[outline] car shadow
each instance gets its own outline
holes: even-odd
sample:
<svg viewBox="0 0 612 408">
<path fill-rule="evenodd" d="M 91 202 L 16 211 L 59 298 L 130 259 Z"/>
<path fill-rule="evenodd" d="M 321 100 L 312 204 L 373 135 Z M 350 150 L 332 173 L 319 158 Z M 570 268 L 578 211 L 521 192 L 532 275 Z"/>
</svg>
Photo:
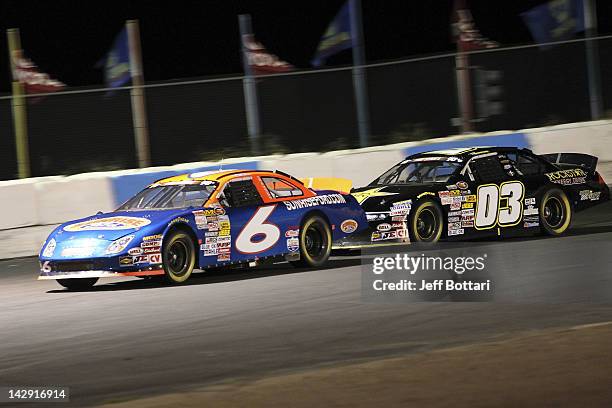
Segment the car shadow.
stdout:
<svg viewBox="0 0 612 408">
<path fill-rule="evenodd" d="M 128 280 L 105 283 L 103 281 L 89 289 L 80 291 L 64 289 L 49 290 L 45 293 L 65 293 L 118 291 L 151 289 L 214 284 L 254 279 L 284 275 L 289 275 L 323 271 L 331 269 L 356 266 L 361 263 L 361 259 L 331 259 L 324 267 L 316 268 L 295 268 L 286 263 L 263 265 L 252 268 L 237 268 L 213 269 L 205 271 L 197 271 L 190 277 L 188 281 L 180 285 L 173 285 L 165 283 L 162 277 Z"/>
</svg>

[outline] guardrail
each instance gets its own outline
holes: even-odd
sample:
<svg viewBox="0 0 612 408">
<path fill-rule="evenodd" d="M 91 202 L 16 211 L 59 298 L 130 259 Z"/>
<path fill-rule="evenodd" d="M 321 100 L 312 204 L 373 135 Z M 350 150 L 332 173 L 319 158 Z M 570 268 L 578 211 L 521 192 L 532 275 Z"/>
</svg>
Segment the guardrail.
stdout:
<svg viewBox="0 0 612 408">
<path fill-rule="evenodd" d="M 120 171 L 81 174 L 72 176 L 57 176 L 0 182 L 0 230 L 40 225 L 58 224 L 68 220 L 92 215 L 99 211 L 111 211 L 135 193 L 157 179 L 184 173 L 233 168 L 256 169 L 278 169 L 299 177 L 338 177 L 351 179 L 356 186 L 364 185 L 407 155 L 423 151 L 473 146 L 512 146 L 527 147 L 540 154 L 559 152 L 579 152 L 599 156 L 600 171 L 608 183 L 612 178 L 612 166 L 607 165 L 612 162 L 612 121 L 596 121 L 560 125 L 551 127 L 447 137 L 419 142 L 414 142 L 324 153 L 305 153 L 231 159 L 223 162 L 206 162 L 188 163 L 172 166 Z"/>
</svg>

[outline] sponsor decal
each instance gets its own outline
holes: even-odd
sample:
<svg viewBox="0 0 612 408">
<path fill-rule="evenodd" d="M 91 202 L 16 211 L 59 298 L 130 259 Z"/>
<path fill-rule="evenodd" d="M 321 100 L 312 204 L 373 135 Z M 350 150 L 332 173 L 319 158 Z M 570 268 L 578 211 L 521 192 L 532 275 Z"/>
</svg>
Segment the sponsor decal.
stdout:
<svg viewBox="0 0 612 408">
<path fill-rule="evenodd" d="M 412 201 L 410 200 L 406 200 L 398 202 L 392 204 L 392 206 L 390 210 L 390 215 L 393 216 L 405 215 L 409 213 L 411 209 Z"/>
<path fill-rule="evenodd" d="M 535 197 L 530 197 L 532 198 L 526 198 L 524 201 L 525 205 L 534 205 L 536 204 L 536 200 Z"/>
<path fill-rule="evenodd" d="M 222 253 L 224 254 L 219 254 L 217 260 L 219 262 L 223 262 L 230 261 L 231 257 L 229 253 Z"/>
<path fill-rule="evenodd" d="M 345 204 L 346 202 L 345 198 L 340 194 L 329 194 L 327 195 L 323 195 L 307 198 L 290 201 L 283 201 L 288 211 L 316 206 L 324 205 Z"/>
<path fill-rule="evenodd" d="M 189 223 L 189 220 L 183 217 L 178 217 L 169 222 L 168 226 L 174 225 L 174 224 L 182 222 L 183 223 Z"/>
<path fill-rule="evenodd" d="M 448 197 L 450 196 L 450 192 L 448 191 L 442 191 L 438 192 L 439 197 L 442 198 Z"/>
<path fill-rule="evenodd" d="M 218 232 L 216 231 L 208 231 L 206 232 L 205 233 L 205 237 L 214 237 L 218 236 Z"/>
<path fill-rule="evenodd" d="M 419 199 L 426 196 L 434 196 L 435 198 L 435 193 L 431 192 L 423 192 L 418 195 L 417 194 L 417 198 L 419 198 Z"/>
<path fill-rule="evenodd" d="M 376 232 L 372 233 L 372 237 L 371 240 L 373 241 L 377 241 L 397 239 L 402 239 L 407 237 L 407 231 L 404 229 L 400 229 L 396 230 L 393 230 L 385 232 Z"/>
<path fill-rule="evenodd" d="M 545 173 L 549 180 L 554 183 L 564 185 L 568 185 L 581 184 L 586 182 L 586 178 L 587 174 L 584 170 L 577 168 L 574 169 L 562 170 L 550 173 Z"/>
<path fill-rule="evenodd" d="M 450 209 L 453 210 L 457 210 L 461 209 L 461 202 L 453 202 L 452 204 L 451 202 Z"/>
<path fill-rule="evenodd" d="M 473 220 L 471 221 L 462 221 L 461 223 L 461 227 L 464 228 L 473 228 L 474 226 L 474 222 Z"/>
<path fill-rule="evenodd" d="M 526 215 L 538 215 L 539 213 L 539 212 L 538 208 L 534 207 L 533 205 L 529 205 L 528 207 L 524 209 L 523 214 Z"/>
<path fill-rule="evenodd" d="M 385 232 L 391 230 L 392 228 L 391 224 L 387 223 L 382 223 L 378 225 L 377 228 L 378 231 Z"/>
<path fill-rule="evenodd" d="M 448 215 L 449 217 L 461 215 L 462 213 L 462 211 L 452 211 L 448 213 Z"/>
<path fill-rule="evenodd" d="M 217 238 L 217 243 L 231 242 L 231 236 L 221 236 Z"/>
<path fill-rule="evenodd" d="M 450 196 L 459 196 L 461 195 L 461 191 L 459 190 L 451 190 L 450 192 L 449 190 Z"/>
<path fill-rule="evenodd" d="M 402 215 L 404 216 L 395 216 L 391 217 L 391 220 L 394 221 L 405 221 L 406 219 L 406 215 Z"/>
<path fill-rule="evenodd" d="M 369 198 L 374 197 L 395 195 L 399 193 L 392 193 L 380 191 L 386 187 L 383 187 L 376 188 L 367 190 L 359 192 L 355 192 L 350 194 L 355 198 L 360 205 Z"/>
<path fill-rule="evenodd" d="M 219 229 L 219 223 L 215 221 L 216 222 L 208 222 L 208 230 L 211 231 L 218 231 Z"/>
<path fill-rule="evenodd" d="M 448 230 L 448 235 L 450 236 L 463 235 L 464 233 L 464 229 L 456 229 L 454 230 Z"/>
<path fill-rule="evenodd" d="M 340 226 L 341 231 L 348 234 L 352 233 L 356 231 L 358 227 L 358 223 L 354 220 L 352 219 L 348 219 L 344 221 L 343 221 Z"/>
<path fill-rule="evenodd" d="M 524 224 L 524 228 L 539 227 L 539 222 L 525 222 Z"/>
<path fill-rule="evenodd" d="M 159 252 L 160 252 L 161 248 L 160 246 L 155 246 L 157 247 L 145 248 L 143 252 L 143 253 L 148 254 Z"/>
<path fill-rule="evenodd" d="M 539 217 L 535 216 L 526 216 L 528 217 L 524 217 L 523 221 L 528 222 L 539 222 Z"/>
<path fill-rule="evenodd" d="M 159 253 L 155 254 L 148 255 L 149 257 L 149 263 L 154 264 L 161 264 L 162 262 L 162 257 L 161 253 Z"/>
<path fill-rule="evenodd" d="M 98 219 L 94 219 L 69 225 L 64 227 L 63 230 L 69 232 L 87 231 L 106 230 L 118 230 L 137 229 L 145 226 L 151 223 L 149 219 L 137 217 L 120 216 L 122 217 L 113 217 Z"/>
<path fill-rule="evenodd" d="M 297 237 L 299 236 L 299 229 L 289 229 L 285 232 L 285 236 L 286 238 Z"/>
<path fill-rule="evenodd" d="M 119 257 L 119 264 L 122 266 L 129 266 L 133 265 L 133 258 L 130 256 Z"/>
<path fill-rule="evenodd" d="M 395 222 L 397 223 L 393 223 L 391 226 L 392 229 L 405 229 L 406 227 L 404 222 L 399 223 Z"/>
<path fill-rule="evenodd" d="M 453 203 L 453 202 L 452 198 L 448 197 L 442 197 L 441 200 L 441 204 L 444 205 L 449 205 Z"/>
<path fill-rule="evenodd" d="M 128 252 L 129 255 L 134 256 L 141 255 L 143 252 L 142 248 L 131 248 Z"/>
<path fill-rule="evenodd" d="M 601 192 L 596 192 L 589 190 L 583 190 L 579 192 L 581 201 L 599 201 Z"/>
<path fill-rule="evenodd" d="M 452 216 L 454 217 L 448 217 L 448 222 L 451 223 L 458 222 L 460 221 L 460 217 L 456 216 Z"/>
<path fill-rule="evenodd" d="M 461 222 L 453 222 L 448 224 L 448 228 L 449 230 L 454 229 L 452 230 L 460 229 L 461 227 Z"/>
<path fill-rule="evenodd" d="M 203 210 L 196 210 L 198 211 L 193 211 L 194 219 L 196 224 L 196 228 L 199 229 L 206 229 L 208 221 L 206 215 L 205 215 Z"/>
<path fill-rule="evenodd" d="M 160 234 L 155 235 L 147 236 L 143 237 L 143 241 L 160 240 L 162 239 L 162 235 Z"/>
<path fill-rule="evenodd" d="M 446 185 L 447 190 L 454 190 L 458 188 L 457 185 L 458 184 L 452 184 L 450 185 Z"/>
<path fill-rule="evenodd" d="M 287 241 L 287 249 L 291 252 L 295 252 L 299 250 L 299 239 L 294 237 L 295 238 L 288 238 Z"/>
<path fill-rule="evenodd" d="M 207 244 L 216 244 L 218 239 L 218 237 L 206 237 L 204 243 Z"/>
<path fill-rule="evenodd" d="M 468 184 L 464 181 L 460 181 L 456 183 L 457 188 L 461 190 L 466 190 L 468 188 Z"/>
<path fill-rule="evenodd" d="M 220 221 L 219 224 L 219 228 L 223 230 L 226 229 L 230 229 L 231 226 L 229 221 Z"/>
<path fill-rule="evenodd" d="M 224 229 L 219 231 L 219 236 L 230 236 L 230 230 L 228 229 Z"/>
<path fill-rule="evenodd" d="M 160 247 L 161 245 L 161 240 L 157 240 L 153 241 L 150 241 L 142 242 L 140 246 L 143 248 Z"/>
<path fill-rule="evenodd" d="M 476 201 L 476 195 L 467 195 L 465 196 L 466 198 L 466 202 L 469 203 L 475 203 Z"/>
<path fill-rule="evenodd" d="M 473 209 L 474 207 L 474 203 L 469 202 L 471 203 L 469 203 L 467 202 L 462 204 L 462 209 Z"/>
</svg>

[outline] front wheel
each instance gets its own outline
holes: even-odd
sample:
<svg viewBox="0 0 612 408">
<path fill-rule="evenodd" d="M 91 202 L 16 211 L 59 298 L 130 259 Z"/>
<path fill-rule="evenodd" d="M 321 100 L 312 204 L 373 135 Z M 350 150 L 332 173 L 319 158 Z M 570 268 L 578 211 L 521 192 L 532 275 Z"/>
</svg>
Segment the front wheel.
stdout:
<svg viewBox="0 0 612 408">
<path fill-rule="evenodd" d="M 300 230 L 299 239 L 300 261 L 291 261 L 292 265 L 299 267 L 319 267 L 326 263 L 331 253 L 332 241 L 332 234 L 331 229 L 326 220 L 319 216 L 314 216 L 307 218 Z"/>
<path fill-rule="evenodd" d="M 541 227 L 543 232 L 546 234 L 556 236 L 561 234 L 569 228 L 572 217 L 572 210 L 570 202 L 567 196 L 561 189 L 554 188 L 545 192 L 542 197 L 539 210 Z"/>
<path fill-rule="evenodd" d="M 411 239 L 415 242 L 436 242 L 441 238 L 443 230 L 443 213 L 440 207 L 434 201 L 428 200 L 418 202 L 411 212 L 410 219 L 410 231 Z"/>
<path fill-rule="evenodd" d="M 195 252 L 194 243 L 189 235 L 181 231 L 176 231 L 168 236 L 164 243 L 163 248 L 162 255 L 166 281 L 172 284 L 179 284 L 185 282 L 191 275 L 195 266 Z"/>
<path fill-rule="evenodd" d="M 78 291 L 87 290 L 94 286 L 98 279 L 99 278 L 75 278 L 71 279 L 58 279 L 57 282 L 62 286 L 72 291 Z"/>
</svg>

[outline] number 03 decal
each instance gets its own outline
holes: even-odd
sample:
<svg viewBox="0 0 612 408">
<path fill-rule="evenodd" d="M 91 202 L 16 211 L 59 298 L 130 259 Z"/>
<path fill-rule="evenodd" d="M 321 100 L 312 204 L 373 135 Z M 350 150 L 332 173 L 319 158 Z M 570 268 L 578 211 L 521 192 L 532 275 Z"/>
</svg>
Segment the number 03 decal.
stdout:
<svg viewBox="0 0 612 408">
<path fill-rule="evenodd" d="M 524 186 L 520 181 L 503 182 L 498 186 L 494 184 L 483 185 L 478 187 L 475 220 L 475 228 L 481 230 L 493 228 L 497 225 L 504 227 L 512 226 L 518 224 L 522 218 L 523 212 L 523 207 L 522 202 L 525 190 Z"/>
<path fill-rule="evenodd" d="M 269 223 L 265 223 L 276 207 L 276 205 L 258 208 L 253 215 L 240 232 L 236 240 L 235 246 L 238 251 L 245 254 L 254 254 L 263 252 L 274 246 L 278 241 L 281 235 L 280 230 L 276 225 Z"/>
</svg>

